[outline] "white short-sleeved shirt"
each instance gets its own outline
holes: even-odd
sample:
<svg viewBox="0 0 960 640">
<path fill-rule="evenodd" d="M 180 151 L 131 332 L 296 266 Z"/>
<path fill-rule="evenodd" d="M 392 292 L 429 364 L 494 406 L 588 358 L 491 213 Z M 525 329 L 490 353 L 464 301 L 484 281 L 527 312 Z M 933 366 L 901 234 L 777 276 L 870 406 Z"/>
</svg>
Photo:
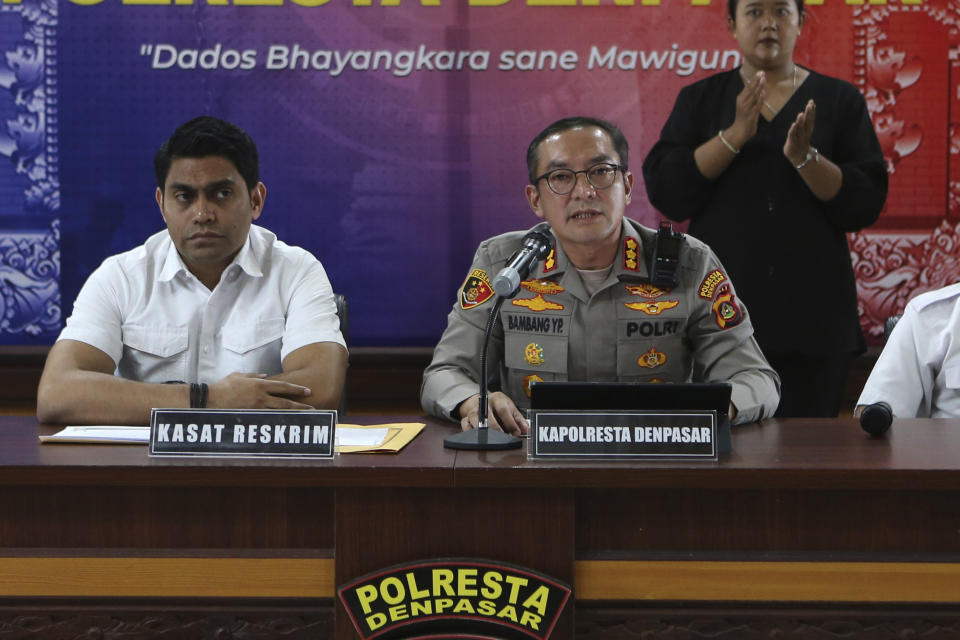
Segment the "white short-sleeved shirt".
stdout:
<svg viewBox="0 0 960 640">
<path fill-rule="evenodd" d="M 234 372 L 280 373 L 282 360 L 296 349 L 316 342 L 334 342 L 344 346 L 330 283 L 320 262 L 306 250 L 284 244 L 266 229 L 252 225 L 243 248 L 225 270 L 218 285 L 211 292 L 186 268 L 166 229 L 153 235 L 142 246 L 106 259 L 84 284 L 59 339 L 79 340 L 103 351 L 116 363 L 116 375 L 129 379 L 147 382 L 214 382 Z"/>
<path fill-rule="evenodd" d="M 906 417 L 960 418 L 960 284 L 956 284 L 919 295 L 908 303 L 902 317 L 893 330 L 865 385 L 857 404 L 862 406 L 884 401 L 889 404 L 895 416 Z"/>
</svg>

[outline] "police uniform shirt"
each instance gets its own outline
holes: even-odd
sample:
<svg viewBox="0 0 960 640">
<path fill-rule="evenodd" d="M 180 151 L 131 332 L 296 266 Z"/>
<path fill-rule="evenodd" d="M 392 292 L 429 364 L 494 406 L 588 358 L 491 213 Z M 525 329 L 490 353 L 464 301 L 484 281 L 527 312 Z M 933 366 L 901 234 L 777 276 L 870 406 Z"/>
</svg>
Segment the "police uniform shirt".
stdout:
<svg viewBox="0 0 960 640">
<path fill-rule="evenodd" d="M 287 245 L 265 229 L 252 224 L 246 243 L 223 273 L 217 286 L 211 292 L 186 268 L 166 229 L 153 235 L 142 246 L 106 259 L 81 288 L 72 313 L 58 339 L 78 340 L 102 350 L 117 364 L 116 375 L 143 382 L 188 381 L 217 381 L 233 372 L 281 373 L 283 359 L 291 352 L 313 342 L 334 342 L 346 346 L 340 332 L 331 285 L 321 264 L 308 251 Z"/>
<path fill-rule="evenodd" d="M 960 284 L 954 284 L 941 289 L 921 294 L 909 302 L 900 321 L 896 324 L 867 381 L 857 404 L 868 405 L 878 402 L 888 402 L 895 416 L 906 417 L 960 418 L 960 345 L 956 339 L 960 334 Z"/>
<path fill-rule="evenodd" d="M 625 218 L 618 253 L 611 272 L 592 296 L 558 244 L 522 285 L 516 298 L 505 302 L 493 331 L 488 354 L 488 370 L 493 378 L 491 389 L 504 391 L 520 408 L 528 407 L 530 382 L 555 380 L 648 382 L 730 381 L 739 424 L 772 415 L 779 401 L 779 379 L 757 347 L 749 317 L 715 255 L 701 242 L 686 236 L 682 252 L 680 285 L 670 290 L 650 285 L 644 249 L 655 241 L 656 232 Z M 429 414 L 456 419 L 453 412 L 462 401 L 479 392 L 480 355 L 485 324 L 495 299 L 490 281 L 519 247 L 525 232 L 509 232 L 481 243 L 423 380 L 420 402 Z"/>
</svg>

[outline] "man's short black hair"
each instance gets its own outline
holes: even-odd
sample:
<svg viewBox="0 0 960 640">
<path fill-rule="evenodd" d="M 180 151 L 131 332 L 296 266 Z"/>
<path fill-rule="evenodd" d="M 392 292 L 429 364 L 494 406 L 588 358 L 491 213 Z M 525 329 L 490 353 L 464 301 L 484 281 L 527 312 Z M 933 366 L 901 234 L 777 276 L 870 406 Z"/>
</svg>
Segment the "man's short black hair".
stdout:
<svg viewBox="0 0 960 640">
<path fill-rule="evenodd" d="M 574 128 L 589 127 L 597 127 L 604 131 L 610 138 L 619 157 L 619 165 L 624 173 L 628 168 L 628 143 L 622 132 L 613 124 L 600 119 L 582 116 L 575 116 L 559 120 L 551 124 L 534 137 L 527 150 L 527 163 L 530 183 L 533 184 L 537 176 L 538 147 L 549 136 Z"/>
<path fill-rule="evenodd" d="M 736 15 L 736 11 L 739 1 L 740 0 L 728 0 L 728 11 L 729 19 L 735 21 Z M 803 0 L 794 0 L 798 13 L 798 14 L 803 15 L 805 11 Z"/>
<path fill-rule="evenodd" d="M 223 120 L 209 116 L 200 116 L 180 125 L 158 151 L 154 160 L 154 168 L 158 188 L 162 191 L 173 160 L 177 158 L 201 158 L 211 156 L 223 156 L 233 163 L 246 184 L 248 191 L 252 191 L 259 181 L 259 164 L 257 148 L 249 135 L 237 126 Z"/>
</svg>

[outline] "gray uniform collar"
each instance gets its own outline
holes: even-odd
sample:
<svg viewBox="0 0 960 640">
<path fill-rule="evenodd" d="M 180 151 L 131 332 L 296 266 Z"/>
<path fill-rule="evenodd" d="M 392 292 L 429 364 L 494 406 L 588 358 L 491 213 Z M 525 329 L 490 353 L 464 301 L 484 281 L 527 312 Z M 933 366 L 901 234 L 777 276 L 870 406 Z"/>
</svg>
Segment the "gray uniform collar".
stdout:
<svg viewBox="0 0 960 640">
<path fill-rule="evenodd" d="M 634 282 L 646 282 L 649 277 L 644 251 L 644 244 L 636 225 L 623 218 L 619 247 L 609 278 L 597 293 L 622 280 Z M 558 240 L 553 249 L 544 260 L 540 261 L 530 278 L 551 280 L 560 284 L 570 294 L 584 302 L 590 298 L 576 269 L 567 256 Z"/>
</svg>

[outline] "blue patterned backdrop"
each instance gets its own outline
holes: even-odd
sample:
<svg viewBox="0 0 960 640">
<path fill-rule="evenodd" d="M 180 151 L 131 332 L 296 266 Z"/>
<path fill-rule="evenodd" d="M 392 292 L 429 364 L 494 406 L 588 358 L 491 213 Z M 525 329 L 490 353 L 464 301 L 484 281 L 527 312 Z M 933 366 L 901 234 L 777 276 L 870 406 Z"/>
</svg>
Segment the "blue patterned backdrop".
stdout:
<svg viewBox="0 0 960 640">
<path fill-rule="evenodd" d="M 61 327 L 60 262 L 60 193 L 58 175 L 56 43 L 57 3 L 28 0 L 19 5 L 0 5 L 0 157 L 0 326 L 0 341 L 6 344 L 49 344 Z"/>
</svg>

